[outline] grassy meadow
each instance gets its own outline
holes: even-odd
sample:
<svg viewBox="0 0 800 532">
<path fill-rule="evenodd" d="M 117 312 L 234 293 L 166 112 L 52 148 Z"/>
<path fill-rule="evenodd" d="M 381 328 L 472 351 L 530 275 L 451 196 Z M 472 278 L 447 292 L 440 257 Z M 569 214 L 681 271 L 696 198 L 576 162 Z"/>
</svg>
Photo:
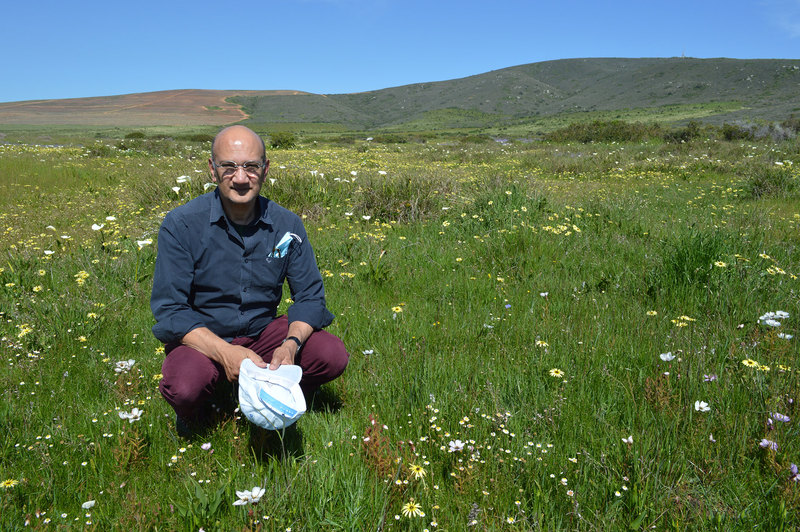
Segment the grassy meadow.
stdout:
<svg viewBox="0 0 800 532">
<path fill-rule="evenodd" d="M 149 300 L 159 223 L 167 211 L 206 190 L 208 143 L 166 140 L 123 144 L 87 135 L 54 147 L 16 141 L 0 145 L 0 300 L 2 352 L 0 395 L 0 529 L 179 530 L 574 530 L 793 529 L 800 526 L 800 432 L 798 336 L 800 320 L 800 142 L 696 140 L 686 143 L 603 144 L 459 142 L 329 145 L 318 141 L 268 153 L 272 166 L 263 193 L 303 216 L 326 283 L 328 306 L 337 317 L 329 330 L 343 339 L 352 357 L 344 376 L 324 387 L 295 427 L 282 434 L 258 432 L 236 414 L 222 415 L 219 427 L 188 442 L 176 436 L 173 413 L 157 390 L 164 350 L 152 335 Z M 235 505 L 240 491 L 266 490 L 256 504 Z"/>
</svg>

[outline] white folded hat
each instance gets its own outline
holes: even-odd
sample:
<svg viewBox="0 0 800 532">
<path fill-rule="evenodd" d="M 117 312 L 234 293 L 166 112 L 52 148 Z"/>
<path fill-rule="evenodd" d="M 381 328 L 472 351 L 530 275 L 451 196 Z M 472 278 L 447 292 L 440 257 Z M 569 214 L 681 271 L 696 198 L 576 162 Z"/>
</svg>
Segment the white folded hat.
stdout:
<svg viewBox="0 0 800 532">
<path fill-rule="evenodd" d="M 275 371 L 268 368 L 258 368 L 251 359 L 244 359 L 240 366 L 239 379 L 239 397 L 240 409 L 250 422 L 269 430 L 279 430 L 290 426 L 306 412 L 306 401 L 299 385 L 302 375 L 302 369 L 296 365 L 281 365 Z"/>
</svg>

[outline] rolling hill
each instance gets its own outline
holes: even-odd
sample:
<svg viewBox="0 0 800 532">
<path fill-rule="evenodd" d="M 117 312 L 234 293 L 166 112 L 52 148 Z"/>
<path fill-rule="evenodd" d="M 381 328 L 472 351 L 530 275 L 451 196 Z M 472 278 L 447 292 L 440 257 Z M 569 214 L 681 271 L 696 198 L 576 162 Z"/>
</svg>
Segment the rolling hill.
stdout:
<svg viewBox="0 0 800 532">
<path fill-rule="evenodd" d="M 39 100 L 5 103 L 0 103 L 0 124 L 61 125 L 130 126 L 173 125 L 223 125 L 247 119 L 240 106 L 227 100 L 233 96 L 258 97 L 281 96 L 287 94 L 297 95 L 304 94 L 296 91 L 205 90 L 189 89 L 163 91 L 112 96 L 69 99 Z"/>
<path fill-rule="evenodd" d="M 568 114 L 667 108 L 692 108 L 695 116 L 713 122 L 747 119 L 780 120 L 800 111 L 800 60 L 788 59 L 603 58 L 558 60 L 520 65 L 454 80 L 407 85 L 360 93 L 323 95 L 297 91 L 222 91 L 182 90 L 80 99 L 0 103 L 0 124 L 69 124 L 135 126 L 160 125 L 220 125 L 241 121 L 254 124 L 331 124 L 356 129 L 487 127 Z"/>
</svg>

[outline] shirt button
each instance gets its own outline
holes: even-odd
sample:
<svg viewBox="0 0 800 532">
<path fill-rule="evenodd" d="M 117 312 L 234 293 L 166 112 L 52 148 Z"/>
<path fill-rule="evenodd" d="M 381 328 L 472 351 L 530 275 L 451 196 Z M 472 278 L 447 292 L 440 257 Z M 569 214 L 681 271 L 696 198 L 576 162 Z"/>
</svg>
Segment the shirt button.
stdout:
<svg viewBox="0 0 800 532">
<path fill-rule="evenodd" d="M 248 290 L 249 289 L 245 287 L 243 290 L 243 292 L 247 292 Z"/>
</svg>

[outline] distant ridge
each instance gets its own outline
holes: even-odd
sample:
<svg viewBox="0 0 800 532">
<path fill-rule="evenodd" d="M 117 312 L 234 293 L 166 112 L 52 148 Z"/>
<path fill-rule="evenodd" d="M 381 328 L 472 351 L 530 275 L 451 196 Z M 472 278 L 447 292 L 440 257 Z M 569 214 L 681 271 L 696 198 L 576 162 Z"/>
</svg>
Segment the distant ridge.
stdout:
<svg viewBox="0 0 800 532">
<path fill-rule="evenodd" d="M 671 105 L 720 104 L 708 117 L 712 120 L 760 119 L 773 120 L 786 118 L 792 113 L 800 113 L 800 60 L 794 59 L 588 58 L 549 61 L 515 66 L 454 80 L 414 84 L 359 93 L 323 95 L 297 91 L 232 91 L 178 90 L 96 98 L 0 103 L 0 124 L 153 125 L 219 125 L 242 121 L 261 124 L 300 123 L 336 124 L 358 129 L 399 127 L 417 122 L 437 123 L 442 127 L 482 127 L 563 114 L 653 108 Z"/>
<path fill-rule="evenodd" d="M 69 99 L 39 100 L 5 103 L 0 103 L 0 124 L 20 124 L 43 125 L 48 124 L 81 125 L 142 126 L 159 125 L 221 125 L 240 121 L 248 117 L 237 104 L 225 101 L 232 96 L 261 97 L 306 94 L 298 91 L 213 90 L 184 89 L 111 96 Z"/>
</svg>

